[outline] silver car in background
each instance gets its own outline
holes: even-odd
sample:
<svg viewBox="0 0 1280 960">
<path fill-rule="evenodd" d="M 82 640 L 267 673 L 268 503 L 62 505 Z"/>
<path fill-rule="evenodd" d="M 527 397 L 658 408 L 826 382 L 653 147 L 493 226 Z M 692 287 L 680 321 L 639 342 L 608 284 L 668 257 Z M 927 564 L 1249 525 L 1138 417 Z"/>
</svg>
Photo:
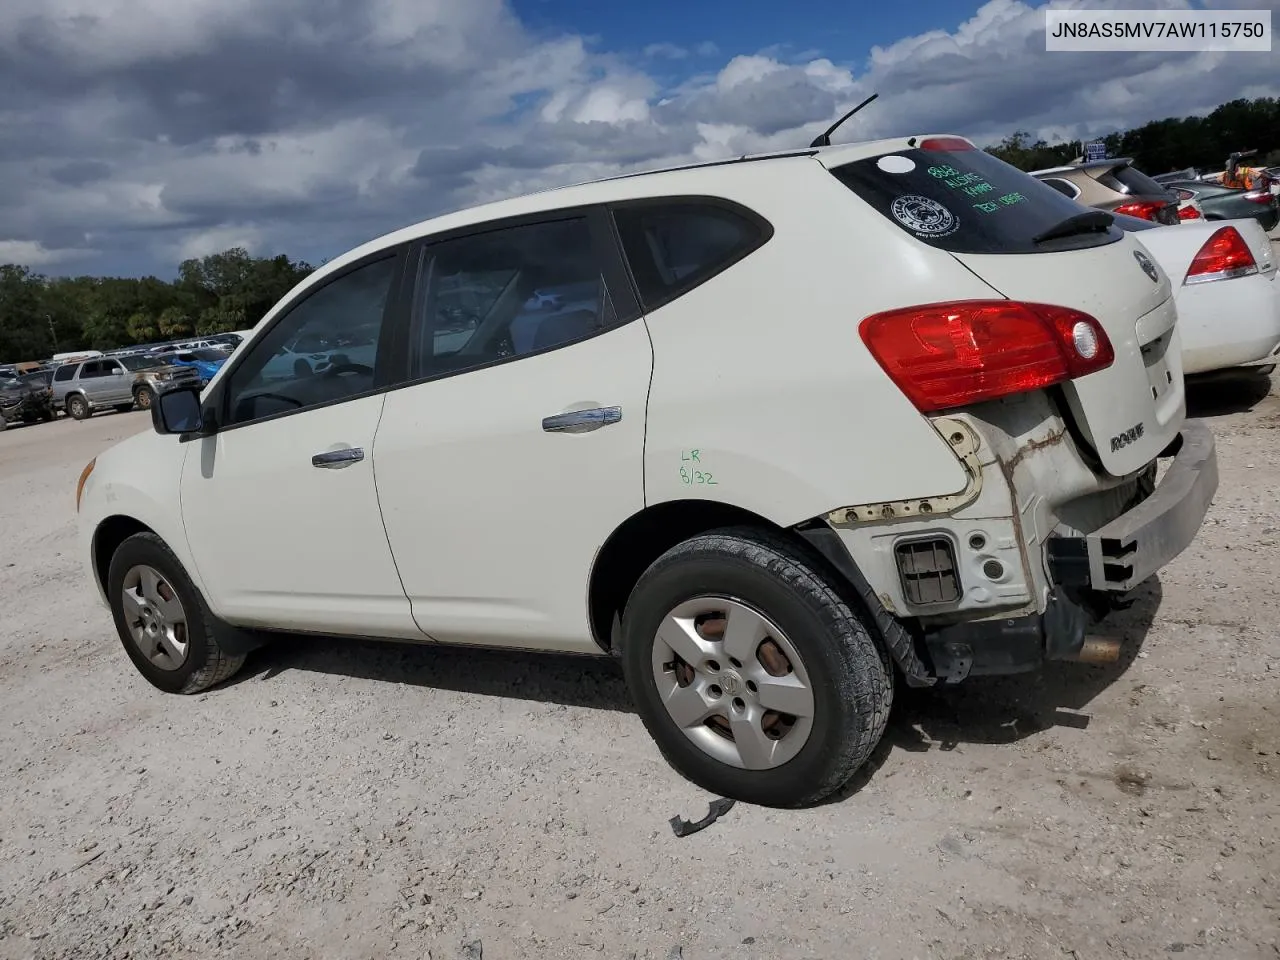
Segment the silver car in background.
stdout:
<svg viewBox="0 0 1280 960">
<path fill-rule="evenodd" d="M 55 408 L 63 410 L 75 420 L 87 419 L 97 410 L 112 408 L 124 412 L 136 408 L 149 409 L 156 395 L 170 386 L 183 385 L 200 386 L 200 375 L 195 368 L 167 363 L 161 358 L 141 356 L 106 357 L 64 364 L 53 375 L 53 400 Z"/>
</svg>

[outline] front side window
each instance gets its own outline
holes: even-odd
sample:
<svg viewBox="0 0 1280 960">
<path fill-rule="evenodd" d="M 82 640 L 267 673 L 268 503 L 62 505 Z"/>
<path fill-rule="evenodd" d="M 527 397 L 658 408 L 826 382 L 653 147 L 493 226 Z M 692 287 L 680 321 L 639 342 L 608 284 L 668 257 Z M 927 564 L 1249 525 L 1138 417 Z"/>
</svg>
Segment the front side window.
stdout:
<svg viewBox="0 0 1280 960">
<path fill-rule="evenodd" d="M 684 293 L 735 263 L 768 238 L 761 226 L 744 215 L 719 205 L 694 202 L 653 202 L 616 209 L 614 214 L 626 255 L 646 309 L 652 309 Z"/>
<path fill-rule="evenodd" d="M 365 264 L 319 287 L 291 308 L 250 350 L 228 379 L 226 409 L 229 424 L 236 424 L 354 397 L 374 388 L 377 348 L 398 259 L 395 255 Z"/>
<path fill-rule="evenodd" d="M 60 382 L 68 381 L 74 378 L 78 365 L 74 364 L 69 364 L 58 367 L 54 375 L 54 380 Z"/>
<path fill-rule="evenodd" d="M 614 324 L 614 312 L 586 217 L 510 227 L 430 245 L 424 249 L 419 272 L 416 304 L 418 339 L 414 351 L 412 377 L 423 378 L 473 368 L 509 358 L 552 349 L 599 333 Z"/>
<path fill-rule="evenodd" d="M 83 364 L 80 374 L 80 379 L 88 379 L 101 377 L 105 374 L 102 363 L 98 361 L 90 361 Z"/>
</svg>

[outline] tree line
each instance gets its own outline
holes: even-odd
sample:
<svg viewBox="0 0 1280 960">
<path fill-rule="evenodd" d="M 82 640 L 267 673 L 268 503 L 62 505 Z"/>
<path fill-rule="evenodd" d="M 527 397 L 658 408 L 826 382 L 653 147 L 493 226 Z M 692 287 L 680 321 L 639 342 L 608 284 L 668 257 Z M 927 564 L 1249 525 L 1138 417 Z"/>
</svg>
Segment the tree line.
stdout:
<svg viewBox="0 0 1280 960">
<path fill-rule="evenodd" d="M 1229 153 L 1256 148 L 1257 153 L 1244 162 L 1251 166 L 1271 166 L 1280 164 L 1280 97 L 1261 97 L 1254 99 L 1238 99 L 1222 104 L 1207 115 L 1157 120 L 1124 132 L 1113 132 L 1099 139 L 1106 143 L 1108 157 L 1132 157 L 1136 167 L 1150 176 L 1192 167 L 1209 172 L 1223 170 Z M 1078 140 L 1049 143 L 1042 139 L 1033 142 L 1029 133 L 1018 131 L 986 150 L 1018 168 L 1029 171 L 1068 164 L 1084 155 L 1084 143 Z"/>
<path fill-rule="evenodd" d="M 310 264 L 283 256 L 252 257 L 241 247 L 181 263 L 176 280 L 165 281 L 155 277 L 47 277 L 18 264 L 0 265 L 0 363 L 46 358 L 57 352 L 81 349 L 107 349 L 133 344 L 249 328 L 258 322 L 271 306 L 314 269 Z"/>
</svg>

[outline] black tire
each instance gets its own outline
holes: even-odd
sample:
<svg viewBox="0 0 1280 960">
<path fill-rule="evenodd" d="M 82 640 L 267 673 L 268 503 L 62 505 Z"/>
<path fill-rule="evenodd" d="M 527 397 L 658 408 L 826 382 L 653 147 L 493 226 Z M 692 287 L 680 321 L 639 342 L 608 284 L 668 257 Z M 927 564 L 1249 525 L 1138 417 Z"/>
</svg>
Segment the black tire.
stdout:
<svg viewBox="0 0 1280 960">
<path fill-rule="evenodd" d="M 623 666 L 630 693 L 644 723 L 667 761 L 689 780 L 718 795 L 771 807 L 798 807 L 813 804 L 841 788 L 870 757 L 886 727 L 893 694 L 893 673 L 887 654 L 844 597 L 803 549 L 777 534 L 750 528 L 728 528 L 699 535 L 670 549 L 647 569 L 629 597 L 623 617 Z M 766 615 L 786 636 L 799 654 L 813 690 L 815 718 L 806 743 L 792 759 L 772 769 L 750 770 L 734 767 L 707 754 L 685 735 L 664 707 L 652 668 L 653 645 L 661 622 L 679 603 L 702 596 L 731 597 Z"/>
<path fill-rule="evenodd" d="M 66 409 L 69 416 L 77 420 L 83 420 L 88 418 L 92 415 L 92 411 L 84 397 L 78 394 L 74 394 L 66 400 Z"/>
<path fill-rule="evenodd" d="M 143 386 L 136 389 L 134 393 L 135 404 L 140 409 L 145 411 L 151 408 L 154 398 L 154 393 L 150 387 Z"/>
<path fill-rule="evenodd" d="M 177 559 L 161 538 L 149 531 L 128 537 L 116 550 L 112 557 L 107 578 L 107 592 L 118 634 L 126 652 L 140 673 L 154 686 L 168 693 L 194 694 L 227 680 L 240 669 L 246 658 L 244 654 L 226 654 L 219 645 L 217 638 L 218 628 L 201 595 Z M 151 662 L 134 641 L 125 615 L 122 597 L 125 578 L 130 569 L 141 563 L 154 568 L 174 590 L 186 613 L 187 657 L 177 669 L 164 669 Z"/>
</svg>

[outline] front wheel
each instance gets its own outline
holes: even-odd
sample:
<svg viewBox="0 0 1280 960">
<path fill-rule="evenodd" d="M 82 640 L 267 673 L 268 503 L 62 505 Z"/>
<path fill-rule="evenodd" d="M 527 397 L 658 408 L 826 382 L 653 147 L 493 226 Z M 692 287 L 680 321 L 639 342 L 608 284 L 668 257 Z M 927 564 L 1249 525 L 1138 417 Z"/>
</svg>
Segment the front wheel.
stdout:
<svg viewBox="0 0 1280 960">
<path fill-rule="evenodd" d="M 628 686 L 643 721 L 671 766 L 698 785 L 720 795 L 767 806 L 794 807 L 812 804 L 842 787 L 868 758 L 884 733 L 893 694 L 891 666 L 886 653 L 815 562 L 793 543 L 768 532 L 738 528 L 709 532 L 675 546 L 651 565 L 629 597 L 623 619 L 623 664 Z"/>
<path fill-rule="evenodd" d="M 70 397 L 66 403 L 66 408 L 68 415 L 77 420 L 83 420 L 88 418 L 92 412 L 87 402 L 84 397 L 77 394 Z"/>
<path fill-rule="evenodd" d="M 154 394 L 150 387 L 143 386 L 138 388 L 135 392 L 134 397 L 136 406 L 140 409 L 145 411 L 151 408 L 154 398 Z"/>
<path fill-rule="evenodd" d="M 145 532 L 128 537 L 113 554 L 107 577 L 107 593 L 119 637 L 134 665 L 153 686 L 170 693 L 193 694 L 231 678 L 244 663 L 245 655 L 224 653 L 217 640 L 217 627 L 198 590 L 165 542 L 153 533 Z"/>
</svg>

